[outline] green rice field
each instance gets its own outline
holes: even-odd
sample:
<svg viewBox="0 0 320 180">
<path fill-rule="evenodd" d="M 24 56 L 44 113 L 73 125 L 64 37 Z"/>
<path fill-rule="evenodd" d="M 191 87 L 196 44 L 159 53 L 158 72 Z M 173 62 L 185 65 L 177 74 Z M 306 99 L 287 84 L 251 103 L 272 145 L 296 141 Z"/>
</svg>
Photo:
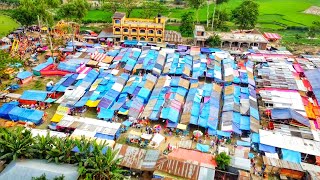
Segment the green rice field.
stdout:
<svg viewBox="0 0 320 180">
<path fill-rule="evenodd" d="M 17 22 L 10 17 L 5 15 L 0 14 L 0 37 L 7 35 L 11 31 L 17 28 L 20 25 Z"/>
<path fill-rule="evenodd" d="M 289 26 L 305 27 L 311 25 L 313 21 L 320 20 L 320 16 L 313 15 L 302 13 L 307 9 L 312 6 L 320 6 L 320 0 L 256 0 L 260 6 L 260 14 L 258 22 L 258 27 L 266 29 L 283 29 Z M 91 10 L 87 15 L 84 20 L 95 20 L 109 22 L 112 15 L 110 12 L 103 11 L 97 10 Z M 162 14 L 170 19 L 175 19 L 179 20 L 184 13 L 190 11 L 196 12 L 191 8 L 171 8 L 166 12 Z M 230 12 L 242 2 L 242 0 L 229 0 L 229 2 L 218 6 L 217 9 L 225 9 Z M 207 6 L 205 5 L 200 8 L 199 13 L 199 19 L 201 22 L 205 22 L 207 17 Z M 143 16 L 143 9 L 134 9 L 132 13 L 131 12 L 131 17 L 136 17 L 138 18 Z M 209 7 L 210 16 L 211 18 L 214 7 L 213 3 Z"/>
</svg>

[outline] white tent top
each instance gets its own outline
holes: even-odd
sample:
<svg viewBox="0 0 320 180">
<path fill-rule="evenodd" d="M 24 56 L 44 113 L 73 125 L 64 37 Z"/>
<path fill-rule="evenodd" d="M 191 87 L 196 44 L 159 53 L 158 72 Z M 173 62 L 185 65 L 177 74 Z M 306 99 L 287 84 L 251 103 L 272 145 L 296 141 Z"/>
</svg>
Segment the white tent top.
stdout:
<svg viewBox="0 0 320 180">
<path fill-rule="evenodd" d="M 164 136 L 160 135 L 162 134 L 156 133 L 153 138 L 152 141 L 156 143 L 158 145 L 165 139 Z"/>
<path fill-rule="evenodd" d="M 50 137 L 57 136 L 55 137 L 63 138 L 67 136 L 65 133 L 54 131 L 43 130 L 37 129 L 31 129 L 32 136 L 34 137 L 39 135 L 40 136 L 46 136 L 49 132 Z"/>
<path fill-rule="evenodd" d="M 259 131 L 260 137 L 260 143 L 263 144 L 280 148 L 283 148 L 303 153 L 318 156 L 320 156 L 320 142 L 318 142 L 311 140 L 301 138 L 297 137 L 291 136 L 286 135 L 271 131 L 268 131 L 260 129 Z"/>
</svg>

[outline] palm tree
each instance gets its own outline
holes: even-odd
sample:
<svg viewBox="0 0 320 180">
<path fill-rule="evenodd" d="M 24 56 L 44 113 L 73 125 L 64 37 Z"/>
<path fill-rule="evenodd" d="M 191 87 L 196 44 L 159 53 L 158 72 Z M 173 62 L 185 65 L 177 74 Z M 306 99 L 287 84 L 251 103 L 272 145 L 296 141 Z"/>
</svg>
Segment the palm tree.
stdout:
<svg viewBox="0 0 320 180">
<path fill-rule="evenodd" d="M 0 128 L 0 160 L 5 160 L 7 161 L 16 160 L 20 158 L 32 158 L 34 154 L 32 148 L 30 148 L 33 143 L 33 140 L 31 132 L 20 127 L 17 127 L 13 129 Z"/>
</svg>

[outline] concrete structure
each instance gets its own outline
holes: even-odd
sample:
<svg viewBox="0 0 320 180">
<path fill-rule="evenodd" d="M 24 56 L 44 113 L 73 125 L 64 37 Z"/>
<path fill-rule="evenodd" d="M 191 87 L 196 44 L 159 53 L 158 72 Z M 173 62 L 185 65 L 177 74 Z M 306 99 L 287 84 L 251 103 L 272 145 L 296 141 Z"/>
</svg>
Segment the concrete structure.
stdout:
<svg viewBox="0 0 320 180">
<path fill-rule="evenodd" d="M 220 32 L 222 33 L 217 33 L 220 37 L 222 41 L 221 47 L 228 48 L 249 48 L 253 46 L 257 47 L 260 49 L 265 50 L 267 46 L 268 42 L 268 41 L 262 34 L 258 33 L 241 33 L 235 32 L 237 33 L 229 32 Z"/>
<path fill-rule="evenodd" d="M 215 34 L 219 35 L 222 41 L 221 46 L 221 48 L 228 48 L 232 49 L 249 48 L 253 46 L 257 47 L 260 49 L 265 50 L 269 42 L 260 32 L 253 30 L 247 30 L 249 31 L 235 32 L 218 32 Z M 215 35 L 211 32 L 206 32 L 204 26 L 200 25 L 195 25 L 194 32 L 194 44 L 198 46 L 204 46 L 206 41 L 210 36 Z"/>
<path fill-rule="evenodd" d="M 200 25 L 195 25 L 194 32 L 194 43 L 195 45 L 204 46 L 205 42 L 209 37 L 207 34 L 207 32 L 205 30 L 204 26 Z"/>
<path fill-rule="evenodd" d="M 156 42 L 160 43 L 164 42 L 165 36 L 165 18 L 159 15 L 153 19 L 128 18 L 127 19 L 125 13 L 120 12 L 116 12 L 113 16 L 112 18 L 113 28 L 113 33 L 116 37 L 116 35 L 120 35 L 120 37 L 115 39 L 117 41 L 132 40 L 143 41 L 152 42 Z"/>
</svg>

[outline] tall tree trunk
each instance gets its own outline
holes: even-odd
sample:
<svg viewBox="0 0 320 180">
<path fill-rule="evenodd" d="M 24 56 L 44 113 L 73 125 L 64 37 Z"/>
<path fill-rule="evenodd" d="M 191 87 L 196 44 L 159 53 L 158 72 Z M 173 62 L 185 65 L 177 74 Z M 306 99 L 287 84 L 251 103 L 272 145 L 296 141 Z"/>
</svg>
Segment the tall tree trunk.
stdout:
<svg viewBox="0 0 320 180">
<path fill-rule="evenodd" d="M 209 1 L 207 1 L 207 29 L 209 26 Z"/>
<path fill-rule="evenodd" d="M 217 3 L 216 5 L 216 0 L 212 0 L 214 1 L 214 10 L 212 16 L 212 22 L 211 27 L 213 32 L 214 19 L 216 7 Z"/>
<path fill-rule="evenodd" d="M 197 23 L 199 23 L 199 9 L 196 10 L 196 15 Z"/>
</svg>

